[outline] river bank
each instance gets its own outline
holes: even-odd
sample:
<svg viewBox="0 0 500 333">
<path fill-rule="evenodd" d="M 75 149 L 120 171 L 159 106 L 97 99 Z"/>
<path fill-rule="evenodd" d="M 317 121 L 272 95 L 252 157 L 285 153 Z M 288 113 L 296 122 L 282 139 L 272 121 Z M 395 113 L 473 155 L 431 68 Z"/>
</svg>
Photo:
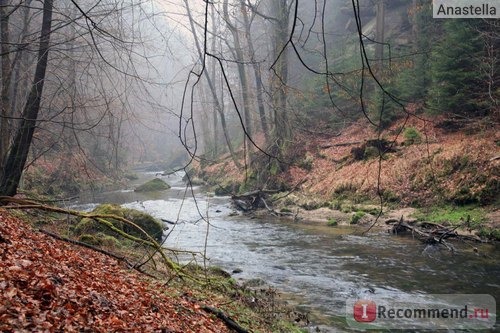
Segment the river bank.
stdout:
<svg viewBox="0 0 500 333">
<path fill-rule="evenodd" d="M 183 268 L 184 275 L 182 279 L 173 272 L 157 266 L 152 270 L 146 266 L 141 268 L 149 274 L 141 274 L 127 267 L 123 261 L 53 236 L 47 232 L 39 232 L 38 228 L 57 230 L 59 234 L 64 233 L 64 227 L 57 222 L 54 215 L 34 212 L 16 213 L 0 208 L 0 248 L 2 255 L 0 266 L 0 331 L 21 330 L 37 331 L 48 330 L 73 330 L 110 331 L 125 330 L 182 332 L 232 332 L 235 327 L 241 331 L 268 332 L 300 332 L 299 328 L 290 323 L 296 318 L 297 313 L 280 301 L 278 293 L 271 289 L 262 290 L 239 286 L 229 274 L 219 269 L 204 270 L 201 266 L 191 265 Z M 120 248 L 115 245 L 104 249 L 112 251 L 115 255 L 129 257 L 129 262 L 141 257 L 141 248 Z M 31 227 L 33 216 L 38 220 L 36 230 Z M 163 277 L 152 278 L 152 274 Z"/>
<path fill-rule="evenodd" d="M 428 293 L 496 293 L 498 282 L 498 250 L 495 244 L 458 244 L 454 253 L 443 248 L 430 246 L 410 237 L 400 237 L 389 234 L 384 229 L 375 229 L 363 236 L 364 225 L 339 225 L 332 227 L 323 221 L 319 223 L 294 222 L 292 218 L 282 219 L 267 213 L 262 216 L 250 216 L 237 213 L 231 203 L 231 198 L 227 196 L 215 196 L 202 186 L 188 187 L 182 180 L 182 175 L 159 176 L 172 187 L 165 191 L 145 193 L 133 191 L 137 186 L 158 176 L 156 172 L 138 173 L 139 179 L 133 181 L 123 190 L 100 193 L 92 193 L 73 202 L 67 207 L 89 211 L 102 203 L 112 203 L 146 212 L 159 219 L 164 219 L 176 223 L 169 224 L 164 245 L 166 249 L 181 250 L 174 253 L 174 258 L 183 264 L 192 262 L 220 267 L 231 274 L 232 279 L 243 285 L 250 281 L 266 281 L 266 289 L 278 290 L 282 297 L 308 316 L 312 323 L 306 328 L 313 333 L 319 325 L 320 332 L 340 332 L 349 331 L 345 321 L 345 303 L 347 298 L 360 297 L 373 290 L 376 294 L 400 300 L 412 300 Z M 303 210 L 306 218 L 309 211 Z"/>
<path fill-rule="evenodd" d="M 291 215 L 298 221 L 335 224 L 371 224 L 381 212 L 378 221 L 382 226 L 387 219 L 399 218 L 448 224 L 459 227 L 459 232 L 472 232 L 485 239 L 500 240 L 500 215 L 498 194 L 500 190 L 500 134 L 492 127 L 479 121 L 471 124 L 463 131 L 457 131 L 446 126 L 446 120 L 438 117 L 428 121 L 412 118 L 405 123 L 401 121 L 394 122 L 381 139 L 365 121 L 361 120 L 344 129 L 341 133 L 300 134 L 293 140 L 293 159 L 282 172 L 273 172 L 267 184 L 260 184 L 256 175 L 260 172 L 249 168 L 243 172 L 235 167 L 229 155 L 212 162 L 195 163 L 192 174 L 194 180 L 208 185 L 217 195 L 238 195 L 260 189 L 275 190 L 281 192 L 268 197 L 267 203 L 276 211 Z M 403 125 L 406 129 L 401 131 Z"/>
</svg>

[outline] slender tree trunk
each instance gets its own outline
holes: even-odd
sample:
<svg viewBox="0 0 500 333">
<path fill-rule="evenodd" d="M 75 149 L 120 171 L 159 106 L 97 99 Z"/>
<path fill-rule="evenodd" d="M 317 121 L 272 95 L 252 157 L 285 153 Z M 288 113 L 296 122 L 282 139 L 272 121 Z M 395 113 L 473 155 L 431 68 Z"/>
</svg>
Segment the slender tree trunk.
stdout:
<svg viewBox="0 0 500 333">
<path fill-rule="evenodd" d="M 235 152 L 230 139 L 228 131 L 225 117 L 224 112 L 216 92 L 215 87 L 211 79 L 206 70 L 205 69 L 204 74 L 206 79 L 213 97 L 216 109 L 219 114 L 221 120 L 221 124 L 225 139 L 227 145 L 231 156 L 233 161 L 238 168 L 241 168 L 241 164 L 237 160 Z M 203 52 L 199 43 L 196 32 L 193 20 L 189 6 L 187 0 L 184 0 L 185 5 L 187 12 L 190 24 L 190 26 L 198 53 L 200 59 L 203 59 Z"/>
<path fill-rule="evenodd" d="M 9 19 L 7 11 L 8 0 L 0 0 L 0 51 L 2 55 L 1 58 L 1 84 L 0 101 L 1 105 L 0 118 L 0 170 L 3 170 L 10 140 L 9 120 L 10 114 L 10 100 L 9 95 L 10 91 L 11 73 L 10 37 L 9 34 Z M 0 178 L 3 172 L 0 171 Z"/>
<path fill-rule="evenodd" d="M 240 0 L 241 9 L 243 17 L 246 38 L 251 61 L 254 73 L 256 92 L 256 96 L 260 120 L 262 130 L 264 134 L 266 140 L 266 144 L 270 142 L 269 132 L 263 99 L 263 85 L 262 78 L 259 66 L 255 60 L 255 51 L 251 35 L 250 27 L 250 23 L 244 0 Z"/>
<path fill-rule="evenodd" d="M 24 93 L 27 86 L 26 77 L 24 74 L 21 80 L 21 72 L 28 68 L 28 53 L 23 49 L 19 49 L 16 53 L 12 66 L 11 87 L 11 92 L 10 94 L 11 98 L 10 113 L 13 115 L 17 114 L 17 108 L 19 99 L 18 95 L 20 90 Z M 20 42 L 22 44 L 26 42 L 27 34 L 28 36 L 29 22 L 30 7 L 33 0 L 24 0 L 23 17 L 23 21 Z"/>
<path fill-rule="evenodd" d="M 246 158 L 249 164 L 251 163 L 251 145 L 247 137 L 252 137 L 253 133 L 251 118 L 248 81 L 244 64 L 244 57 L 240 40 L 240 34 L 236 26 L 231 23 L 228 11 L 228 0 L 224 0 L 223 7 L 224 18 L 232 35 L 234 44 L 233 50 L 236 56 L 236 59 L 239 80 L 240 80 L 241 89 L 243 104 L 243 114 L 245 122 L 245 127 L 246 133 L 244 133 L 244 137 L 246 150 Z"/>
<path fill-rule="evenodd" d="M 43 89 L 48 58 L 52 17 L 53 0 L 44 0 L 43 13 L 38 60 L 36 68 L 32 87 L 23 111 L 23 117 L 20 127 L 17 131 L 5 164 L 0 184 L 0 195 L 12 196 L 16 194 L 23 170 L 26 163 L 34 132 L 36 127 Z"/>
<path fill-rule="evenodd" d="M 219 136 L 218 125 L 218 113 L 216 109 L 214 109 L 212 113 L 213 121 L 213 137 L 212 158 L 214 159 L 218 157 L 218 153 L 219 153 L 218 149 L 219 139 L 218 141 Z M 211 75 L 214 79 L 215 81 L 216 73 L 216 66 L 215 62 L 212 62 L 211 71 Z M 215 27 L 215 11 L 213 5 L 211 8 L 211 17 L 213 26 Z M 215 49 L 216 42 L 216 38 L 212 38 L 212 49 Z M 214 33 L 216 36 L 217 32 L 214 27 Z M 216 86 L 213 87 L 216 89 Z"/>
<path fill-rule="evenodd" d="M 288 38 L 289 30 L 289 11 L 286 0 L 273 0 L 271 4 L 272 15 L 277 19 L 273 33 L 273 59 L 277 59 L 274 68 L 274 74 L 271 78 L 271 88 L 275 127 L 274 130 L 274 140 L 278 150 L 280 152 L 284 149 L 286 144 L 291 136 L 291 128 L 287 113 L 287 97 L 286 86 L 288 79 L 288 51 L 283 49 Z"/>
<path fill-rule="evenodd" d="M 385 4 L 384 0 L 378 0 L 376 10 L 376 38 L 377 43 L 375 46 L 375 57 L 378 64 L 379 70 L 382 70 L 383 66 L 384 49 L 384 45 L 383 45 L 385 37 L 384 35 L 385 25 Z"/>
</svg>

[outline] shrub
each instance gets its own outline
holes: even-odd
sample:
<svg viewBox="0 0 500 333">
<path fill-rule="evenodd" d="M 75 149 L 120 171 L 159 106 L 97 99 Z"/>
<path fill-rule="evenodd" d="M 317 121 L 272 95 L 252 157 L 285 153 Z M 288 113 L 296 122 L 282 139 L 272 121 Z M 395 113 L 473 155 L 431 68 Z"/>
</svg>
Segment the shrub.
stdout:
<svg viewBox="0 0 500 333">
<path fill-rule="evenodd" d="M 351 220 L 350 223 L 353 224 L 357 224 L 361 219 L 361 218 L 365 216 L 365 212 L 361 211 L 357 211 L 354 215 L 351 216 Z"/>
<path fill-rule="evenodd" d="M 413 144 L 417 144 L 421 142 L 422 138 L 420 132 L 414 128 L 413 127 L 409 127 L 404 130 L 403 134 L 404 140 L 404 144 L 408 146 Z"/>
<path fill-rule="evenodd" d="M 327 224 L 329 226 L 337 226 L 338 224 L 337 220 L 333 218 L 329 218 Z"/>
<path fill-rule="evenodd" d="M 311 171 L 313 167 L 313 163 L 314 159 L 313 158 L 311 155 L 307 155 L 305 158 L 298 163 L 298 166 L 303 169 L 309 171 Z"/>
</svg>

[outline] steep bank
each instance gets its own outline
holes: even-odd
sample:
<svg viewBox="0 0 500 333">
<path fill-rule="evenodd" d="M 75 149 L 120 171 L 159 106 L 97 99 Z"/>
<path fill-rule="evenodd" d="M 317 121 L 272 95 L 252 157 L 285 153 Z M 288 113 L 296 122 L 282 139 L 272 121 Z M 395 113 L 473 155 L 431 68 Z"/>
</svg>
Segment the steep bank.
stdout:
<svg viewBox="0 0 500 333">
<path fill-rule="evenodd" d="M 380 135 L 364 120 L 360 120 L 338 133 L 329 133 L 318 128 L 317 133 L 303 132 L 296 136 L 293 145 L 294 163 L 284 172 L 276 175 L 276 179 L 287 189 L 293 189 L 293 193 L 280 201 L 279 207 L 297 205 L 302 209 L 311 210 L 323 207 L 330 207 L 337 211 L 345 211 L 344 206 L 351 206 L 350 212 L 360 210 L 355 206 L 363 203 L 366 211 L 374 211 L 376 207 L 366 205 L 379 205 L 381 196 L 385 205 L 393 208 L 446 206 L 453 207 L 480 207 L 485 211 L 484 218 L 497 227 L 498 197 L 500 186 L 500 136 L 494 123 L 487 119 L 476 121 L 453 120 L 438 117 L 425 120 L 412 117 L 406 122 L 400 119 Z M 228 157 L 219 162 L 197 167 L 198 174 L 219 192 L 233 193 L 251 188 L 253 184 L 245 183 L 245 173 L 237 169 Z M 323 220 L 330 211 L 321 215 Z"/>
<path fill-rule="evenodd" d="M 130 270 L 115 259 L 89 249 L 55 239 L 35 230 L 24 221 L 0 207 L 0 291 L 0 331 L 59 331 L 72 332 L 81 331 L 104 332 L 119 331 L 144 332 L 231 332 L 225 321 L 208 309 L 221 309 L 237 322 L 243 321 L 245 326 L 254 331 L 267 332 L 276 331 L 291 332 L 299 329 L 284 322 L 279 324 L 262 314 L 269 309 L 262 308 L 262 313 L 247 299 L 245 294 L 236 288 L 227 273 L 215 270 L 208 275 L 212 284 L 201 284 L 178 281 L 172 276 L 168 281 L 153 279 Z M 38 214 L 36 218 L 49 219 L 51 217 Z M 195 278 L 195 271 L 191 270 L 189 274 Z M 202 272 L 199 277 L 207 276 Z"/>
</svg>

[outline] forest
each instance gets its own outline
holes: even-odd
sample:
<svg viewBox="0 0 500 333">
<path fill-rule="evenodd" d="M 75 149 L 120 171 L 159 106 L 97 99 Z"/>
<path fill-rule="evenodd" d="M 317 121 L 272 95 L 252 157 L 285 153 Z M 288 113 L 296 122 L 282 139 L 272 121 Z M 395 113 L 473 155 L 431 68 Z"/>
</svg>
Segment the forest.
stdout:
<svg viewBox="0 0 500 333">
<path fill-rule="evenodd" d="M 342 311 L 323 299 L 325 284 L 313 287 L 310 298 L 293 300 L 306 308 L 299 310 L 275 304 L 276 293 L 301 294 L 310 287 L 290 278 L 291 289 L 275 278 L 283 271 L 302 272 L 303 267 L 289 264 L 289 243 L 277 243 L 266 235 L 250 236 L 248 229 L 264 227 L 321 258 L 324 248 L 300 243 L 305 239 L 326 235 L 346 253 L 332 252 L 325 261 L 303 258 L 320 266 L 307 280 L 310 284 L 316 275 L 334 279 L 324 269 L 328 260 L 353 252 L 365 259 L 370 257 L 371 239 L 382 244 L 389 235 L 406 235 L 414 241 L 396 239 L 397 259 L 379 248 L 372 250 L 388 261 L 412 262 L 411 269 L 389 284 L 390 277 L 367 262 L 353 272 L 376 275 L 375 290 L 400 290 L 409 301 L 414 290 L 402 281 L 410 279 L 429 294 L 462 293 L 495 295 L 499 292 L 466 286 L 470 278 L 497 286 L 500 229 L 500 108 L 499 63 L 500 25 L 493 2 L 481 18 L 434 18 L 432 0 L 213 0 L 98 0 L 0 0 L 0 244 L 8 261 L 0 266 L 0 330 L 145 330 L 216 332 L 227 330 L 284 332 L 346 330 L 344 288 L 330 298 L 343 301 Z M 157 305 L 143 304 L 134 311 L 135 324 L 126 320 L 126 299 L 109 294 L 104 302 L 105 283 L 90 293 L 97 310 L 80 311 L 66 304 L 80 286 L 64 286 L 53 278 L 75 274 L 69 263 L 51 272 L 37 265 L 32 253 L 15 254 L 16 248 L 38 244 L 52 261 L 83 255 L 97 267 L 108 267 L 110 258 L 119 262 L 119 268 L 155 280 L 153 287 L 134 276 L 127 293 L 139 293 L 152 304 L 164 296 L 157 285 L 163 280 L 188 312 L 179 315 L 187 326 L 179 326 L 171 311 L 143 314 Z M 446 269 L 435 262 L 425 264 L 438 275 L 464 274 L 464 280 L 435 289 L 427 278 L 409 271 L 422 269 L 418 254 L 435 261 L 435 254 L 437 250 L 441 262 L 452 256 Z M 256 271 L 241 259 L 250 255 L 252 246 L 266 247 L 265 240 L 283 254 L 284 263 Z M 17 284 L 30 269 L 41 271 L 42 281 L 29 280 L 35 291 Z M 481 276 L 464 262 L 478 255 L 485 260 Z M 34 315 L 19 310 L 24 296 L 37 309 Z M 211 241 L 233 253 L 234 258 L 210 248 Z M 64 322 L 58 314 L 62 307 L 77 320 Z M 247 288 L 248 281 L 265 279 L 267 291 L 261 286 Z M 368 280 L 348 290 L 371 290 Z M 355 280 L 342 271 L 337 274 L 347 285 Z M 108 293 L 119 291 L 120 280 L 114 278 Z M 237 298 L 237 309 L 224 306 L 229 297 Z M 237 238 L 249 252 L 230 247 Z M 217 267 L 206 273 L 209 256 Z M 360 236 L 344 244 L 345 233 Z M 157 315 L 169 312 L 167 321 L 157 321 Z M 232 231 L 219 238 L 216 228 Z M 49 250 L 55 241 L 63 254 Z M 89 303 L 84 293 L 74 303 Z M 91 311 L 105 311 L 98 321 Z M 181 225 L 199 229 L 180 232 Z M 116 297 L 116 307 L 105 303 Z M 255 261 L 273 261 L 270 256 Z M 195 259 L 185 259 L 186 251 Z"/>
</svg>

